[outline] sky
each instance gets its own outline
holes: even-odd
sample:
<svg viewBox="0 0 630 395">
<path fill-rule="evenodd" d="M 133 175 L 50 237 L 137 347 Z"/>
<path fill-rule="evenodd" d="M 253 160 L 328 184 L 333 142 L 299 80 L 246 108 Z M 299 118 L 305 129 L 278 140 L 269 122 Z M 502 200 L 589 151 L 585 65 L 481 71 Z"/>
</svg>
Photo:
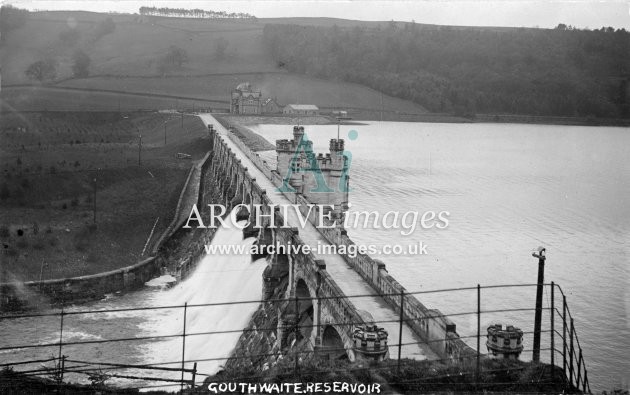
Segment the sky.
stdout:
<svg viewBox="0 0 630 395">
<path fill-rule="evenodd" d="M 60 0 L 2 0 L 3 4 L 9 4 L 31 10 L 83 10 L 101 12 L 114 12 L 135 13 L 142 6 L 149 6 L 179 8 L 199 8 L 207 10 L 248 13 L 260 18 L 273 17 L 334 17 L 346 19 L 387 21 L 391 20 L 446 25 L 536 27 L 550 28 L 562 23 L 583 28 L 596 28 L 608 26 L 630 30 L 630 0 L 609 0 L 605 1 L 587 0 L 558 1 L 554 0 L 495 0 L 491 1 L 473 0 L 422 0 L 418 1 L 406 0 L 315 0 L 308 1 L 290 0 L 271 0 L 191 1 L 187 0 L 153 1 L 121 0 L 116 1 L 74 0 L 70 1 Z"/>
</svg>

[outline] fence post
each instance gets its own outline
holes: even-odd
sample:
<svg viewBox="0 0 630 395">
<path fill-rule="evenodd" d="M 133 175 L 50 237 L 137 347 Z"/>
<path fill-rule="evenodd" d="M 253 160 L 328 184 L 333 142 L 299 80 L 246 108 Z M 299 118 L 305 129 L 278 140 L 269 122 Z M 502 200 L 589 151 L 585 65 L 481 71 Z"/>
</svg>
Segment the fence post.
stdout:
<svg viewBox="0 0 630 395">
<path fill-rule="evenodd" d="M 180 390 L 182 390 L 183 392 L 184 378 L 185 354 L 185 346 L 186 328 L 187 306 L 187 302 L 185 302 L 184 309 L 183 331 L 182 338 L 182 356 L 181 371 Z"/>
<path fill-rule="evenodd" d="M 563 322 L 563 371 L 566 378 L 567 372 L 567 343 L 566 339 L 567 333 L 567 323 L 566 319 L 567 311 L 566 297 L 563 293 L 562 299 L 563 297 L 563 314 L 562 318 Z"/>
<path fill-rule="evenodd" d="M 62 307 L 60 317 L 60 331 L 59 350 L 58 355 L 59 363 L 61 363 L 62 353 L 62 339 L 63 335 L 64 317 L 64 310 L 62 305 Z"/>
<path fill-rule="evenodd" d="M 477 345 L 476 368 L 476 385 L 478 385 L 480 378 L 480 338 L 481 324 L 480 319 L 481 311 L 480 307 L 481 299 L 481 292 L 480 283 L 477 286 Z"/>
<path fill-rule="evenodd" d="M 401 362 L 401 358 L 402 338 L 403 316 L 404 295 L 404 291 L 401 291 L 400 307 L 399 316 L 399 330 L 398 349 L 398 353 L 397 370 L 398 374 L 400 374 Z"/>
<path fill-rule="evenodd" d="M 574 346 L 574 339 L 573 341 L 574 333 L 574 322 L 573 318 L 570 318 L 570 325 L 569 334 L 570 338 L 569 357 L 569 384 L 573 386 L 573 366 Z"/>
<path fill-rule="evenodd" d="M 583 392 L 586 393 L 590 393 L 590 386 L 588 380 L 587 374 L 587 370 L 585 368 L 584 375 L 584 379 Z"/>
<path fill-rule="evenodd" d="M 196 382 L 197 365 L 197 362 L 194 362 L 192 374 L 191 387 L 194 391 L 196 385 L 195 380 Z"/>
<path fill-rule="evenodd" d="M 576 388 L 579 389 L 581 377 L 582 357 L 582 351 L 580 347 L 579 352 L 579 354 L 577 366 L 577 373 L 576 384 Z"/>
<path fill-rule="evenodd" d="M 552 382 L 555 381 L 555 332 L 554 334 L 555 327 L 554 323 L 555 315 L 555 295 L 554 293 L 555 285 L 553 281 L 551 283 L 551 289 L 550 324 L 551 328 L 550 335 L 550 346 L 551 350 L 550 352 L 551 374 Z"/>
<path fill-rule="evenodd" d="M 295 355 L 294 374 L 297 376 L 298 371 L 299 367 L 299 363 L 298 359 L 299 357 L 297 347 L 297 341 L 299 329 L 299 300 L 296 292 L 295 301 L 295 321 L 296 319 L 295 326 L 295 344 L 296 346 Z"/>
<path fill-rule="evenodd" d="M 65 367 L 65 361 L 66 357 L 67 356 L 63 355 L 60 362 L 60 379 L 59 379 L 61 383 L 63 383 L 63 379 Z"/>
</svg>

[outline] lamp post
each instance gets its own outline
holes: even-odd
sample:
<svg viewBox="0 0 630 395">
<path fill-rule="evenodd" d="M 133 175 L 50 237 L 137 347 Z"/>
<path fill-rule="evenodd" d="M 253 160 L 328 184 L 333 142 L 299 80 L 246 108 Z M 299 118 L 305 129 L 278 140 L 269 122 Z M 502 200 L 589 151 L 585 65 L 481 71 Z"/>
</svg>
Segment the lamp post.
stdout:
<svg viewBox="0 0 630 395">
<path fill-rule="evenodd" d="M 540 245 L 536 251 L 532 253 L 532 256 L 538 258 L 538 275 L 537 282 L 536 303 L 535 314 L 534 329 L 533 352 L 533 356 L 532 358 L 534 362 L 540 362 L 540 346 L 541 332 L 542 310 L 542 299 L 544 279 L 544 267 L 546 258 L 545 253 L 546 249 Z"/>
</svg>

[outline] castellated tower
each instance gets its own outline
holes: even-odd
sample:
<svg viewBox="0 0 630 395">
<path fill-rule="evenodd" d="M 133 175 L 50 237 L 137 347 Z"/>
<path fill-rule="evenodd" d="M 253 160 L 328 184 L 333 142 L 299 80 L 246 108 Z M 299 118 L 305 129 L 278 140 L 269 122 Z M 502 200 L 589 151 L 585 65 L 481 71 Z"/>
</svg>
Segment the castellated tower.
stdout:
<svg viewBox="0 0 630 395">
<path fill-rule="evenodd" d="M 348 207 L 348 189 L 349 184 L 348 169 L 349 164 L 347 158 L 344 154 L 344 139 L 331 139 L 329 146 L 330 152 L 325 154 L 315 154 L 312 147 L 312 141 L 304 139 L 304 126 L 294 126 L 293 131 L 293 140 L 284 139 L 276 141 L 277 163 L 277 172 L 284 181 L 289 174 L 288 183 L 297 193 L 302 195 L 310 203 L 318 205 L 333 205 L 331 219 L 336 220 L 338 225 L 343 226 L 344 217 Z"/>
</svg>

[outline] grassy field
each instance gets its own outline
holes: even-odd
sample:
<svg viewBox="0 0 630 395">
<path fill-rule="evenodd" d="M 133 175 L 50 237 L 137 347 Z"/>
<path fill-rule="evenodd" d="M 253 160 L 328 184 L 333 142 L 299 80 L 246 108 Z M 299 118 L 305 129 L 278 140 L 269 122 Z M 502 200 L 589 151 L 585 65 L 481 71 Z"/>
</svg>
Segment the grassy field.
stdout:
<svg viewBox="0 0 630 395">
<path fill-rule="evenodd" d="M 97 91 L 86 89 L 69 89 L 45 86 L 14 86 L 10 87 L 3 87 L 0 96 L 0 108 L 2 112 L 49 111 L 154 111 L 162 109 L 186 109 L 191 110 L 196 109 L 211 110 L 215 109 L 225 111 L 230 108 L 227 100 L 220 101 L 204 100 L 197 98 L 178 98 L 177 96 L 155 95 L 148 93 L 132 93 L 105 91 Z M 108 82 L 103 82 L 103 86 L 109 86 Z"/>
<path fill-rule="evenodd" d="M 204 109 L 229 110 L 229 93 L 239 82 L 248 81 L 263 91 L 263 95 L 275 98 L 280 104 L 295 103 L 317 104 L 322 110 L 343 109 L 356 112 L 380 112 L 382 99 L 382 108 L 385 113 L 396 114 L 426 114 L 426 110 L 420 106 L 410 102 L 385 95 L 364 86 L 346 83 L 340 83 L 286 73 L 249 73 L 186 77 L 179 76 L 163 77 L 99 77 L 67 80 L 53 86 L 4 86 L 1 93 L 3 111 L 9 110 L 34 111 L 72 111 L 83 110 L 87 111 L 148 110 L 171 109 Z"/>
<path fill-rule="evenodd" d="M 180 152 L 192 155 L 192 159 L 200 159 L 209 149 L 206 129 L 198 118 L 186 116 L 182 119 L 179 115 L 140 113 L 53 113 L 21 113 L 4 116 L 0 122 L 0 138 L 3 142 L 0 153 L 0 239 L 3 251 L 3 280 L 37 280 L 41 274 L 43 279 L 66 277 L 96 273 L 132 264 L 138 261 L 151 230 L 157 221 L 153 241 L 168 226 L 191 163 L 191 159 L 177 159 L 176 154 Z M 139 163 L 139 137 L 143 137 Z M 96 226 L 94 222 L 95 189 L 96 193 Z M 164 130 L 168 142 L 164 146 Z"/>
<path fill-rule="evenodd" d="M 23 26 L 7 34 L 0 49 L 2 72 L 2 110 L 41 111 L 66 111 L 89 110 L 109 111 L 145 109 L 198 108 L 229 108 L 229 92 L 241 82 L 248 81 L 263 92 L 263 96 L 275 98 L 280 104 L 299 103 L 315 104 L 323 108 L 377 110 L 417 114 L 426 113 L 425 109 L 411 102 L 391 97 L 361 85 L 319 79 L 285 72 L 274 63 L 262 44 L 262 31 L 266 21 L 189 19 L 154 17 L 135 15 L 110 15 L 81 12 L 40 12 L 31 14 Z M 56 65 L 56 78 L 36 84 L 26 76 L 25 71 L 32 62 L 50 58 Z M 171 45 L 186 50 L 187 60 L 180 66 L 166 70 L 160 69 L 160 63 Z M 73 55 L 76 50 L 83 50 L 91 59 L 88 78 L 74 78 L 72 73 Z M 116 25 L 114 31 L 99 37 L 96 32 L 98 24 L 110 16 Z M 225 40 L 227 47 L 222 54 L 217 49 L 218 40 Z M 333 20 L 315 19 L 309 23 L 328 25 Z M 68 32 L 74 33 L 72 41 L 67 39 Z M 58 88 L 76 88 L 71 90 Z"/>
</svg>

